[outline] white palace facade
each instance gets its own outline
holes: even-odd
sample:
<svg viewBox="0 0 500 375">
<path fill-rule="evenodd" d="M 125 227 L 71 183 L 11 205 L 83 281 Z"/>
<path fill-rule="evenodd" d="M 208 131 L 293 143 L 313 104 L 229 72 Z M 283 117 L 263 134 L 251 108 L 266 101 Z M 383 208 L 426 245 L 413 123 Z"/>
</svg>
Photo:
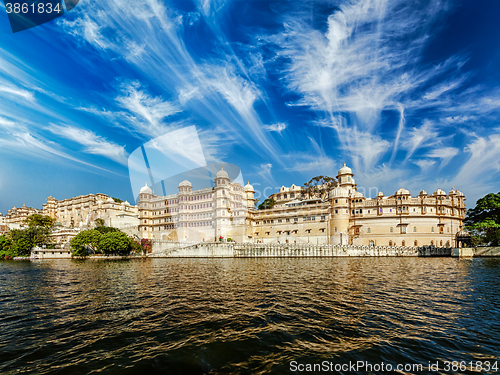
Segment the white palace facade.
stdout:
<svg viewBox="0 0 500 375">
<path fill-rule="evenodd" d="M 374 198 L 366 198 L 357 189 L 352 170 L 345 165 L 339 171 L 337 178 L 338 183 L 324 197 L 305 197 L 299 184 L 287 188 L 283 187 L 270 197 L 278 201 L 272 209 L 255 210 L 254 188 L 249 184 L 244 187 L 237 183 L 232 183 L 223 169 L 218 172 L 212 188 L 193 190 L 190 181 L 183 181 L 178 185 L 179 192 L 168 196 L 157 195 L 146 185 L 141 189 L 139 197 L 139 234 L 144 238 L 170 240 L 211 241 L 223 239 L 242 242 L 335 244 L 373 245 L 384 246 L 416 246 L 433 245 L 439 247 L 456 246 L 456 234 L 461 231 L 465 213 L 465 195 L 457 190 L 451 190 L 448 194 L 439 189 L 430 195 L 423 191 L 414 197 L 404 187 L 387 197 L 381 192 Z"/>
</svg>

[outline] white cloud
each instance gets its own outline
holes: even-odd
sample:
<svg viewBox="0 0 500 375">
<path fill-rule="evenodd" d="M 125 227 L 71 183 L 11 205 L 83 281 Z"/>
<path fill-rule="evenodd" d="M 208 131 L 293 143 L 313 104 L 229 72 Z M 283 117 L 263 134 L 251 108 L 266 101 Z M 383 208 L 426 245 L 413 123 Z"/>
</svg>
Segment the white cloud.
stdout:
<svg viewBox="0 0 500 375">
<path fill-rule="evenodd" d="M 133 115 L 132 122 L 138 131 L 149 136 L 158 136 L 166 133 L 167 129 L 163 121 L 166 118 L 182 111 L 180 108 L 172 103 L 159 97 L 154 97 L 143 90 L 138 82 L 129 82 L 121 85 L 121 94 L 116 99 L 120 106 L 130 111 Z"/>
<path fill-rule="evenodd" d="M 442 160 L 441 163 L 441 167 L 443 167 L 448 164 L 451 160 L 453 158 L 459 153 L 459 149 L 452 147 L 442 147 L 431 150 L 426 156 L 430 158 L 437 158 Z"/>
<path fill-rule="evenodd" d="M 26 100 L 33 100 L 34 96 L 32 92 L 22 89 L 15 87 L 10 86 L 0 85 L 0 92 L 7 93 L 5 94 L 10 94 L 22 97 Z"/>
<path fill-rule="evenodd" d="M 429 120 L 425 120 L 422 125 L 423 126 L 413 128 L 405 135 L 405 139 L 403 140 L 402 145 L 407 151 L 404 161 L 407 161 L 419 148 L 432 146 L 439 142 L 439 133 L 437 132 L 435 124 Z"/>
<path fill-rule="evenodd" d="M 84 152 L 92 154 L 104 156 L 121 164 L 126 165 L 127 163 L 127 155 L 124 146 L 120 146 L 97 135 L 91 131 L 70 126 L 51 125 L 48 129 L 55 134 L 85 146 Z"/>
<path fill-rule="evenodd" d="M 422 171 L 426 171 L 431 167 L 436 164 L 436 161 L 432 160 L 427 160 L 421 159 L 423 160 L 419 160 L 413 161 L 413 163 L 419 166 L 422 170 Z"/>
<path fill-rule="evenodd" d="M 276 132 L 280 134 L 281 134 L 282 131 L 286 129 L 288 125 L 287 124 L 282 122 L 280 122 L 273 124 L 269 125 L 265 125 L 264 128 L 269 131 Z"/>
</svg>

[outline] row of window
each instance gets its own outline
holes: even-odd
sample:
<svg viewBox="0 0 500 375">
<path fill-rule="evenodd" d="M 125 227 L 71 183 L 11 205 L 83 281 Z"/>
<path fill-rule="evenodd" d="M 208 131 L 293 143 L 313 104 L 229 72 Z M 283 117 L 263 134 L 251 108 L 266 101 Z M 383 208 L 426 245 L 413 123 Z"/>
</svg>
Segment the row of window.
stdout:
<svg viewBox="0 0 500 375">
<path fill-rule="evenodd" d="M 299 231 L 297 230 L 289 230 L 283 231 L 280 230 L 275 232 L 279 235 L 282 235 L 299 234 Z M 321 233 L 325 233 L 326 228 L 321 228 L 319 229 Z M 307 229 L 306 228 L 305 233 L 309 234 L 311 233 L 311 229 Z M 267 231 L 266 233 L 265 231 L 265 235 L 270 236 L 271 231 Z M 255 236 L 259 236 L 259 232 L 255 232 Z"/>
<path fill-rule="evenodd" d="M 450 241 L 447 241 L 445 244 L 442 239 L 439 243 L 439 245 L 437 241 L 436 240 L 436 244 L 438 244 L 438 246 L 443 247 L 443 246 L 450 247 Z M 398 246 L 396 241 L 389 240 L 389 246 Z M 401 242 L 401 246 L 407 246 L 405 240 L 402 240 Z M 416 239 L 413 243 L 413 246 L 419 246 L 418 242 Z M 435 246 L 435 244 L 434 240 L 431 240 L 430 243 L 431 246 Z M 371 246 L 375 245 L 375 242 L 374 241 L 370 241 L 369 243 Z"/>
<path fill-rule="evenodd" d="M 203 194 L 205 195 L 189 196 L 181 196 L 180 199 L 182 201 L 195 201 L 199 200 L 212 199 L 213 194 Z"/>
<path fill-rule="evenodd" d="M 302 216 L 302 221 L 314 221 L 316 220 L 316 216 L 304 216 L 303 218 Z M 283 220 L 287 223 L 291 221 L 290 217 L 285 219 L 277 219 L 277 223 L 283 223 Z M 274 223 L 274 219 L 270 219 L 272 220 L 264 220 L 263 219 L 262 224 L 272 224 Z M 299 222 L 299 218 L 297 217 L 295 218 L 293 218 L 293 222 Z M 326 217 L 321 215 L 320 220 L 325 220 Z M 260 221 L 256 221 L 256 223 L 254 224 L 259 225 L 260 223 Z"/>
<path fill-rule="evenodd" d="M 294 199 L 296 196 L 296 194 L 294 193 L 290 193 L 289 195 L 290 199 Z M 304 199 L 305 197 L 305 195 L 303 194 L 297 194 L 297 197 L 300 196 L 300 198 Z M 288 194 L 286 193 L 283 194 L 283 199 L 288 199 Z M 278 194 L 277 196 L 277 200 L 281 200 L 281 194 Z"/>
</svg>

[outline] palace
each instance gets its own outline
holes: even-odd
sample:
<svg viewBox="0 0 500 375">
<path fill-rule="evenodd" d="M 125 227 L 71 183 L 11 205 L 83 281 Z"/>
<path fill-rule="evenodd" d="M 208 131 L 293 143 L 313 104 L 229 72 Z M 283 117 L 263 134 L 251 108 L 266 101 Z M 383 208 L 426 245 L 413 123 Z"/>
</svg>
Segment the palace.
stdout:
<svg viewBox="0 0 500 375">
<path fill-rule="evenodd" d="M 55 219 L 60 226 L 68 228 L 84 228 L 93 227 L 95 219 L 103 219 L 106 226 L 115 227 L 121 229 L 132 227 L 137 228 L 138 223 L 138 209 L 126 201 L 124 202 L 117 202 L 112 198 L 105 194 L 89 194 L 67 199 L 60 201 L 50 196 L 47 199 L 47 203 L 43 204 L 43 208 L 42 213 Z"/>
<path fill-rule="evenodd" d="M 147 185 L 141 189 L 139 197 L 139 231 L 143 238 L 173 240 L 213 241 L 220 238 L 231 239 L 239 242 L 341 244 L 390 246 L 415 246 L 432 245 L 440 247 L 456 246 L 456 235 L 460 232 L 465 215 L 465 195 L 457 190 L 452 190 L 447 194 L 440 188 L 431 195 L 422 190 L 417 197 L 412 197 L 408 190 L 401 188 L 392 195 L 386 196 L 381 192 L 374 198 L 366 198 L 357 189 L 352 170 L 345 165 L 338 172 L 336 185 L 322 196 L 308 197 L 299 185 L 293 185 L 289 188 L 282 187 L 279 192 L 270 196 L 278 202 L 272 209 L 255 210 L 254 188 L 249 183 L 244 187 L 237 183 L 231 183 L 226 172 L 222 168 L 216 175 L 212 189 L 193 190 L 190 181 L 184 181 L 179 184 L 179 193 L 167 196 L 155 195 Z"/>
<path fill-rule="evenodd" d="M 89 194 L 67 199 L 60 201 L 50 196 L 48 197 L 41 210 L 25 206 L 19 208 L 13 207 L 2 220 L 3 226 L 4 224 L 10 229 L 18 229 L 26 226 L 25 219 L 32 214 L 39 214 L 49 216 L 56 220 L 55 229 L 60 231 L 69 228 L 78 228 L 82 229 L 93 228 L 95 219 L 103 219 L 106 226 L 110 226 L 115 227 L 130 234 L 137 234 L 137 227 L 139 223 L 139 215 L 137 206 L 132 205 L 127 202 L 118 202 L 111 198 L 105 194 Z"/>
</svg>

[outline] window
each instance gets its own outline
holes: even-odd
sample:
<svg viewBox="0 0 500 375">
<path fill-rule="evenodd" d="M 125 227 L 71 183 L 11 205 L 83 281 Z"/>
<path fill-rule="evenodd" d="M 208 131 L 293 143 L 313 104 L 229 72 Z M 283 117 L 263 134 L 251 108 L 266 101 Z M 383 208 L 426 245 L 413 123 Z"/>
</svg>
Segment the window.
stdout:
<svg viewBox="0 0 500 375">
<path fill-rule="evenodd" d="M 307 219 L 307 217 L 303 217 L 303 221 L 306 221 Z"/>
<path fill-rule="evenodd" d="M 393 230 L 393 227 L 390 227 L 390 231 L 392 234 Z"/>
<path fill-rule="evenodd" d="M 434 242 L 435 241 L 431 240 L 431 246 L 434 246 Z"/>
<path fill-rule="evenodd" d="M 298 218 L 294 218 L 294 222 L 298 222 Z"/>
<path fill-rule="evenodd" d="M 286 222 L 290 222 L 290 219 L 288 218 L 287 217 Z"/>
<path fill-rule="evenodd" d="M 389 242 L 389 246 L 393 246 L 393 243 L 391 239 Z"/>
<path fill-rule="evenodd" d="M 416 239 L 414 242 L 414 246 L 418 246 L 418 242 Z"/>
<path fill-rule="evenodd" d="M 338 210 L 335 210 L 335 214 L 338 214 Z"/>
<path fill-rule="evenodd" d="M 367 228 L 367 233 L 371 233 L 371 229 L 369 228 Z"/>
<path fill-rule="evenodd" d="M 295 198 L 295 193 L 291 193 L 290 196 L 290 198 Z"/>
<path fill-rule="evenodd" d="M 444 246 L 443 245 L 443 241 L 441 239 L 440 243 L 440 247 Z"/>
<path fill-rule="evenodd" d="M 405 241 L 403 239 L 402 244 L 402 246 L 405 246 Z"/>
<path fill-rule="evenodd" d="M 279 200 L 281 199 L 281 195 L 279 193 L 277 196 L 278 201 Z"/>
<path fill-rule="evenodd" d="M 431 227 L 431 232 L 434 232 L 434 227 Z"/>
<path fill-rule="evenodd" d="M 337 227 L 335 227 L 334 230 L 334 232 L 337 232 Z"/>
<path fill-rule="evenodd" d="M 338 203 L 338 201 L 339 200 L 335 199 L 335 203 Z"/>
<path fill-rule="evenodd" d="M 325 220 L 325 216 L 321 216 L 321 220 Z"/>
<path fill-rule="evenodd" d="M 402 234 L 406 233 L 406 226 L 402 226 L 401 229 L 401 233 L 404 233 Z"/>
<path fill-rule="evenodd" d="M 324 233 L 325 232 L 325 228 L 321 228 L 320 231 Z"/>
<path fill-rule="evenodd" d="M 284 194 L 284 199 L 287 199 L 287 194 Z"/>
<path fill-rule="evenodd" d="M 417 230 L 417 228 L 415 227 L 413 227 L 413 232 L 416 232 Z"/>
</svg>

